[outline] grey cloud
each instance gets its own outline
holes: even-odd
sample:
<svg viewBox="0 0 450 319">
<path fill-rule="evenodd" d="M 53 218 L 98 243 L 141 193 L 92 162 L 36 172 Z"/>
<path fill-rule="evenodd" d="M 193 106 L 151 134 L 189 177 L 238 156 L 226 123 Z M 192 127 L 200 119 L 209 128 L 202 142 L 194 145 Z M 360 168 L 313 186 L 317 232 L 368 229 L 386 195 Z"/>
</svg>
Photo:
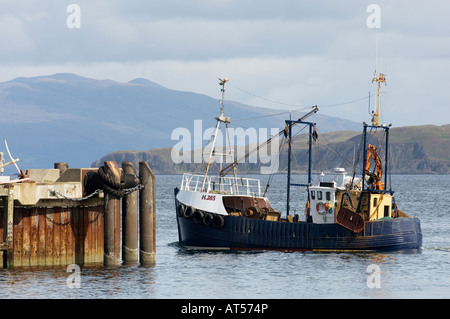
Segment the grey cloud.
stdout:
<svg viewBox="0 0 450 319">
<path fill-rule="evenodd" d="M 199 60 L 262 57 L 293 57 L 312 55 L 355 59 L 367 56 L 373 48 L 375 30 L 369 30 L 366 26 L 366 3 L 358 1 L 257 1 L 206 0 L 178 1 L 137 1 L 101 0 L 93 1 L 74 1 L 80 5 L 82 25 L 81 29 L 69 29 L 66 25 L 68 1 L 30 1 L 28 5 L 22 6 L 10 4 L 0 15 L 0 40 L 6 49 L 0 51 L 0 62 L 17 64 L 47 64 L 115 62 L 121 63 L 154 60 Z M 407 32 L 408 26 L 412 31 L 419 29 L 433 30 L 429 23 L 432 19 L 441 25 L 448 22 L 433 1 L 418 5 L 403 1 L 393 3 L 382 0 L 380 4 L 382 8 L 382 25 L 386 25 L 391 53 L 396 53 L 395 47 L 403 48 L 414 45 L 416 34 Z M 425 41 L 428 52 L 441 49 L 440 40 L 449 40 L 442 35 L 436 42 L 429 36 Z M 415 51 L 427 52 L 418 45 Z M 419 19 L 411 13 L 421 14 Z M 435 32 L 442 34 L 442 27 Z M 382 27 L 381 33 L 387 32 Z"/>
<path fill-rule="evenodd" d="M 285 56 L 323 53 L 325 46 L 345 23 L 345 17 L 354 14 L 356 7 L 325 1 L 316 4 L 292 1 L 214 1 L 199 0 L 193 1 L 85 1 L 77 1 L 81 8 L 82 27 L 78 29 L 68 29 L 65 20 L 69 14 L 65 12 L 66 3 L 55 2 L 42 6 L 36 2 L 25 7 L 11 7 L 7 13 L 0 15 L 0 22 L 4 20 L 4 27 L 9 26 L 8 16 L 13 18 L 18 27 L 19 37 L 14 37 L 0 34 L 0 39 L 8 47 L 16 48 L 13 55 L 8 52 L 0 53 L 0 58 L 3 62 L 16 63 L 38 63 L 42 64 L 148 60 L 169 59 L 193 60 L 247 57 L 256 56 Z"/>
<path fill-rule="evenodd" d="M 276 100 L 309 104 L 316 99 L 329 104 L 359 98 L 366 94 L 374 67 L 377 30 L 366 28 L 367 6 L 375 2 L 381 6 L 381 28 L 379 32 L 378 55 L 388 58 L 388 102 L 394 107 L 385 109 L 387 117 L 393 110 L 405 113 L 404 124 L 412 119 L 418 124 L 427 116 L 429 122 L 445 109 L 449 96 L 445 87 L 448 83 L 450 47 L 449 20 L 450 2 L 434 0 L 424 2 L 400 0 L 296 1 L 205 0 L 151 1 L 133 0 L 13 1 L 2 1 L 0 16 L 0 68 L 4 74 L 23 76 L 61 72 L 72 72 L 96 78 L 129 79 L 137 77 L 145 77 L 172 88 L 194 91 L 216 96 L 217 86 L 213 81 L 219 76 L 230 77 L 236 85 L 256 94 Z M 69 29 L 66 25 L 66 8 L 70 2 L 81 5 L 82 29 Z M 426 101 L 431 101 L 436 112 L 425 115 L 421 110 Z M 366 116 L 367 105 L 360 104 L 357 111 Z M 415 68 L 419 71 L 422 89 L 418 90 Z M 326 112 L 338 114 L 342 109 L 330 109 Z M 241 102 L 248 102 L 243 96 Z"/>
</svg>

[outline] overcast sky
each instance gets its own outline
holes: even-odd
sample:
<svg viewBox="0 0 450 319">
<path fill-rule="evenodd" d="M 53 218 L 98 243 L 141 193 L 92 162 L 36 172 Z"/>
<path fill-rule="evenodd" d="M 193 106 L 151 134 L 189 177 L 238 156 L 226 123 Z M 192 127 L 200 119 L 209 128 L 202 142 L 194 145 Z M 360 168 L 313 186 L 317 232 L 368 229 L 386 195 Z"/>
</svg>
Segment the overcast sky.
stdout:
<svg viewBox="0 0 450 319">
<path fill-rule="evenodd" d="M 321 0 L 317 1 L 243 0 L 181 0 L 177 1 L 111 0 L 0 0 L 0 81 L 7 81 L 17 77 L 69 72 L 96 79 L 111 79 L 124 83 L 141 76 L 169 88 L 206 94 L 215 98 L 221 98 L 217 77 L 230 78 L 227 88 L 227 98 L 248 104 L 277 109 L 297 109 L 318 104 L 321 114 L 369 122 L 367 97 L 370 91 L 373 98 L 377 88 L 370 82 L 378 60 L 377 71 L 387 73 L 387 86 L 383 88 L 383 122 L 399 126 L 429 124 L 450 124 L 450 18 L 450 0 L 404 1 Z M 377 4 L 380 9 L 380 28 L 368 28 L 367 20 L 373 21 L 374 11 L 366 12 L 369 4 Z M 79 21 L 74 11 L 66 12 L 72 2 L 80 7 Z M 80 22 L 80 27 L 69 28 L 76 22 Z"/>
</svg>

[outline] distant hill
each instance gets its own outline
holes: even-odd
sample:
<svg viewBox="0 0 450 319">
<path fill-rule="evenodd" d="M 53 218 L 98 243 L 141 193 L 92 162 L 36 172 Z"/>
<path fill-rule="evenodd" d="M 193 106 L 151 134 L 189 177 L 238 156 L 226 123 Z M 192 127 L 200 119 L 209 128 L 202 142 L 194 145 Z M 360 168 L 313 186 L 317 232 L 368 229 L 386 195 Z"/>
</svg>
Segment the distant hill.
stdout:
<svg viewBox="0 0 450 319">
<path fill-rule="evenodd" d="M 393 161 L 393 165 L 392 169 L 401 173 L 406 173 L 411 170 L 422 173 L 450 174 L 450 125 L 437 126 L 431 125 L 418 126 L 403 127 L 392 129 L 392 140 L 393 146 L 391 152 L 391 157 Z"/>
<path fill-rule="evenodd" d="M 172 130 L 182 127 L 192 130 L 194 120 L 203 120 L 203 128 L 215 126 L 214 116 L 218 116 L 220 92 L 218 87 L 217 99 L 200 94 L 169 89 L 146 79 L 134 79 L 127 83 L 121 83 L 110 80 L 98 80 L 82 77 L 75 74 L 54 74 L 54 75 L 25 78 L 21 77 L 0 84 L 0 138 L 6 138 L 13 156 L 20 158 L 20 169 L 53 167 L 54 162 L 68 162 L 70 167 L 88 167 L 93 162 L 106 154 L 122 150 L 144 150 L 171 147 L 176 143 L 171 138 Z M 226 101 L 226 113 L 232 120 L 251 119 L 237 123 L 245 127 L 282 128 L 287 115 L 270 116 L 283 110 L 273 110 L 246 105 L 231 101 Z M 318 126 L 332 130 L 359 130 L 360 124 L 347 120 L 316 114 L 308 120 L 317 122 Z M 161 153 L 151 151 L 149 156 L 161 156 Z M 0 143 L 0 151 L 5 152 L 4 146 Z M 292 116 L 302 115 L 298 113 Z"/>
<path fill-rule="evenodd" d="M 450 174 L 450 125 L 439 126 L 429 125 L 420 126 L 402 127 L 390 129 L 390 173 L 405 174 Z M 338 131 L 319 135 L 317 147 L 313 149 L 314 165 L 313 169 L 320 171 L 330 171 L 337 167 L 345 167 L 348 173 L 352 171 L 361 138 L 361 133 L 354 131 Z M 121 151 L 110 153 L 93 163 L 93 167 L 100 166 L 105 161 L 111 160 L 120 163 L 124 161 L 130 161 L 138 165 L 138 161 L 147 161 L 156 174 L 179 174 L 185 172 L 192 172 L 197 164 L 174 164 L 171 159 L 171 147 L 146 151 Z M 294 170 L 301 170 L 306 171 L 308 158 L 307 144 L 305 136 L 298 136 L 293 145 L 294 154 L 292 158 L 296 161 L 292 166 Z M 239 165 L 241 172 L 259 172 L 258 166 L 250 164 Z M 280 155 L 279 172 L 286 171 L 287 163 L 287 155 Z M 200 174 L 202 171 L 197 170 Z"/>
</svg>

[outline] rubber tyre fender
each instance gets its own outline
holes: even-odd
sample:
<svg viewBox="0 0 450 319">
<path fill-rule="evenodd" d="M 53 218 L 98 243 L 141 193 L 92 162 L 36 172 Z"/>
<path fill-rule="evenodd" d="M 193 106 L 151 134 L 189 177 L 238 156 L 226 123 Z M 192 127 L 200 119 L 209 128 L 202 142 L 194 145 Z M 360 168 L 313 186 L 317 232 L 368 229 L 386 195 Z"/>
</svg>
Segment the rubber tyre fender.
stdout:
<svg viewBox="0 0 450 319">
<path fill-rule="evenodd" d="M 183 217 L 184 216 L 185 208 L 183 204 L 179 204 L 177 210 L 177 214 L 179 217 Z"/>
<path fill-rule="evenodd" d="M 208 226 L 212 225 L 214 217 L 211 213 L 206 213 L 203 219 L 203 224 L 204 224 Z"/>
<path fill-rule="evenodd" d="M 215 215 L 214 216 L 213 221 L 213 225 L 215 228 L 219 228 L 219 229 L 223 227 L 224 225 L 224 219 L 222 215 L 217 214 Z"/>
<path fill-rule="evenodd" d="M 202 223 L 204 216 L 204 212 L 199 210 L 195 210 L 195 212 L 193 214 L 193 221 L 197 224 L 198 224 Z"/>
<path fill-rule="evenodd" d="M 185 210 L 183 216 L 188 219 L 192 217 L 195 211 L 195 209 L 190 206 L 188 206 Z"/>
</svg>

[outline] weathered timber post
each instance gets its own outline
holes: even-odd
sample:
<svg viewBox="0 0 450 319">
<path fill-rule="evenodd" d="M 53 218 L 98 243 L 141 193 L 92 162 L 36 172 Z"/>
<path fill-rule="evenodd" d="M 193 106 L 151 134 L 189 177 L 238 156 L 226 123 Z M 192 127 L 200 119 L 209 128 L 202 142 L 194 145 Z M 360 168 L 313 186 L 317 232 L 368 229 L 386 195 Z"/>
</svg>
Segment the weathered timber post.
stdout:
<svg viewBox="0 0 450 319">
<path fill-rule="evenodd" d="M 10 184 L 8 187 L 8 195 L 5 199 L 4 210 L 4 226 L 3 239 L 5 247 L 1 247 L 6 250 L 3 254 L 3 265 L 9 268 L 14 267 L 13 252 L 13 224 L 14 202 L 14 186 Z"/>
<path fill-rule="evenodd" d="M 120 198 L 106 191 L 105 192 L 105 206 L 104 229 L 104 266 L 117 266 L 121 264 L 120 253 Z M 120 177 L 121 175 L 120 170 L 116 162 L 110 161 L 104 162 L 105 173 L 111 176 L 114 176 L 115 183 L 120 183 Z"/>
<path fill-rule="evenodd" d="M 140 230 L 139 228 L 140 236 L 140 261 L 141 265 L 150 265 L 155 263 L 155 253 L 156 249 L 155 232 L 155 176 L 146 162 L 139 162 L 139 171 L 142 188 L 141 188 L 139 196 L 139 220 Z"/>
<path fill-rule="evenodd" d="M 138 242 L 138 192 L 134 191 L 125 195 L 122 200 L 122 258 L 125 263 L 135 263 L 139 261 Z M 138 175 L 136 169 L 132 162 L 122 162 L 122 167 L 124 174 Z"/>
</svg>

